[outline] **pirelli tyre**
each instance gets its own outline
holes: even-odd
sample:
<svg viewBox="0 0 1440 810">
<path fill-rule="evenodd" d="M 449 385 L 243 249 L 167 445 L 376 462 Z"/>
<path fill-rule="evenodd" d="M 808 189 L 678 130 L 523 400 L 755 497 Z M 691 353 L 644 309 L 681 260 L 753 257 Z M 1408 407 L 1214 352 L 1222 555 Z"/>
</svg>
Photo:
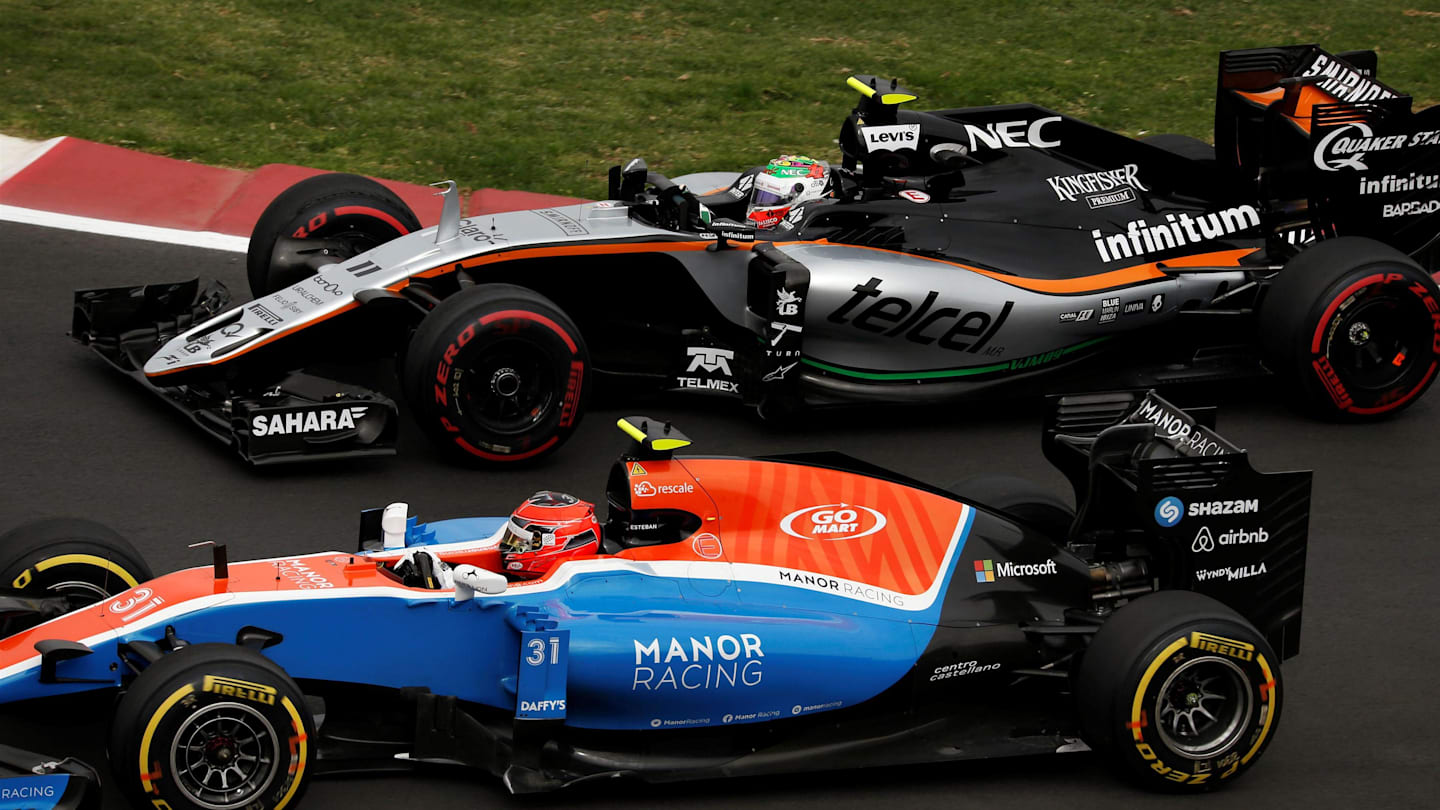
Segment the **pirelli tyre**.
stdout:
<svg viewBox="0 0 1440 810">
<path fill-rule="evenodd" d="M 1051 539 L 1062 541 L 1066 538 L 1075 518 L 1075 510 L 1061 499 L 1039 485 L 1024 478 L 1002 475 L 977 475 L 956 482 L 946 488 L 952 493 L 983 506 L 993 507 L 1040 529 Z"/>
<path fill-rule="evenodd" d="M 1433 382 L 1440 367 L 1440 291 L 1429 274 L 1401 252 L 1375 241 L 1355 236 L 1322 241 L 1300 253 L 1283 268 L 1266 294 L 1260 310 L 1260 342 L 1270 369 L 1290 384 L 1292 394 L 1304 407 L 1322 416 L 1352 420 L 1374 419 L 1392 414 L 1415 402 Z"/>
<path fill-rule="evenodd" d="M 1256 763 L 1276 734 L 1284 692 L 1277 657 L 1263 637 L 1242 617 L 1213 598 L 1187 591 L 1166 591 L 1142 597 L 1119 609 L 1096 633 L 1082 660 L 1074 688 L 1085 741 L 1123 774 L 1148 787 L 1171 792 L 1202 792 L 1232 782 Z"/>
<path fill-rule="evenodd" d="M 102 524 L 87 520 L 70 518 L 46 518 L 23 524 L 0 535 L 0 590 L 40 596 L 68 596 L 76 606 L 95 602 L 137 586 L 153 577 L 151 570 L 141 555 L 125 538 Z M 27 628 L 28 623 L 19 617 L 0 621 L 0 638 Z"/>
<path fill-rule="evenodd" d="M 120 788 L 135 807 L 166 807 L 175 810 L 279 810 L 296 805 L 314 768 L 316 728 L 301 691 L 282 669 L 259 652 L 229 644 L 206 644 L 184 647 L 161 658 L 139 674 L 117 704 L 108 745 L 111 765 Z"/>
<path fill-rule="evenodd" d="M 571 435 L 580 422 L 590 384 L 589 353 L 577 327 L 557 305 L 531 290 L 508 284 L 488 284 L 470 287 L 442 301 L 418 326 L 408 345 L 402 369 L 403 389 L 417 423 L 436 443 L 455 458 L 480 463 L 501 464 L 534 460 L 554 451 Z"/>
<path fill-rule="evenodd" d="M 285 288 L 311 274 L 310 268 L 274 262 L 276 242 L 283 237 L 299 239 L 325 239 L 336 247 L 330 253 L 343 260 L 420 228 L 420 223 L 410 207 L 386 187 L 375 181 L 358 175 L 333 173 L 308 178 L 291 186 L 275 198 L 262 213 L 252 231 L 247 254 L 247 276 L 252 295 L 257 298 Z"/>
</svg>

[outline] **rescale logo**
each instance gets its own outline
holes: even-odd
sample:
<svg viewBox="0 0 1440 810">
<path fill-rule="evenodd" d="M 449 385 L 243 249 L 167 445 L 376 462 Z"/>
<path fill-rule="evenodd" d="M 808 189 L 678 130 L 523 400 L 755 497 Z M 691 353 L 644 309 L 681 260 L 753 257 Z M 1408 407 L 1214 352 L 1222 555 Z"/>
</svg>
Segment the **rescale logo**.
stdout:
<svg viewBox="0 0 1440 810">
<path fill-rule="evenodd" d="M 649 497 L 657 495 L 694 493 L 694 486 L 688 482 L 683 482 L 675 484 L 653 484 L 647 480 L 634 484 L 633 489 L 635 495 L 639 497 Z"/>
<path fill-rule="evenodd" d="M 881 531 L 887 525 L 887 518 L 882 512 L 864 506 L 840 503 L 808 507 L 791 513 L 783 518 L 780 524 L 781 531 L 792 536 L 803 539 L 844 540 L 864 537 Z"/>
</svg>

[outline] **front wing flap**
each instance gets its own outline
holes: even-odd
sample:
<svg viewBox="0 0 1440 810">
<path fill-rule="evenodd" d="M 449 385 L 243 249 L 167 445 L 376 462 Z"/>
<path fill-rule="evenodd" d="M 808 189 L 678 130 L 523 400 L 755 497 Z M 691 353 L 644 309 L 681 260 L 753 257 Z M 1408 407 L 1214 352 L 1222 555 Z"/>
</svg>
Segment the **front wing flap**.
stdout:
<svg viewBox="0 0 1440 810">
<path fill-rule="evenodd" d="M 72 758 L 59 759 L 0 744 L 0 808 L 34 808 L 38 810 L 99 810 L 101 797 L 100 780 L 97 771 L 84 763 Z"/>
<path fill-rule="evenodd" d="M 270 380 L 244 384 L 222 381 L 160 386 L 142 371 L 147 361 L 173 338 L 229 307 L 230 295 L 223 285 L 192 280 L 178 283 L 84 290 L 75 293 L 71 336 L 186 415 L 208 433 L 237 450 L 244 460 L 256 465 L 362 456 L 393 455 L 399 413 L 394 401 L 376 391 L 304 373 L 277 374 Z"/>
</svg>

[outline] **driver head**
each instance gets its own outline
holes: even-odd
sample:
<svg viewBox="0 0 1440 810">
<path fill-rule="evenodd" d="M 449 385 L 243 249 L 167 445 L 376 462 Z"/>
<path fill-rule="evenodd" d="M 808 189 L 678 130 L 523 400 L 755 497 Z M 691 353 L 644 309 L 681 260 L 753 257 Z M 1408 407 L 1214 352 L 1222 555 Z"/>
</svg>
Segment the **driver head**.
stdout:
<svg viewBox="0 0 1440 810">
<path fill-rule="evenodd" d="M 832 190 L 829 164 L 803 156 L 786 155 L 772 160 L 763 171 L 755 176 L 751 200 L 747 212 L 747 220 L 759 228 L 772 228 L 779 224 L 791 210 L 807 202 L 829 196 Z"/>
<path fill-rule="evenodd" d="M 556 565 L 571 558 L 598 553 L 601 529 L 592 504 L 565 493 L 541 491 L 529 497 L 513 513 L 499 547 L 504 572 L 512 577 L 531 579 L 543 576 Z"/>
</svg>

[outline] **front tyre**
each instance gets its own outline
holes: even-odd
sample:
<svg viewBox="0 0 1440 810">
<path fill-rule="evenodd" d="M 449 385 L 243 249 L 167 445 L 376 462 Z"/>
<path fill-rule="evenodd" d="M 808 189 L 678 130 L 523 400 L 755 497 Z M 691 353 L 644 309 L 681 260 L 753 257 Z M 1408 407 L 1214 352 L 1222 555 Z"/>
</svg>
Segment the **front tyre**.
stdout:
<svg viewBox="0 0 1440 810">
<path fill-rule="evenodd" d="M 329 240 L 340 247 L 330 254 L 338 259 L 344 260 L 420 228 L 420 223 L 410 207 L 386 187 L 366 177 L 351 174 L 331 173 L 308 178 L 289 187 L 268 205 L 253 228 L 247 252 L 247 276 L 252 296 L 258 298 L 285 288 L 313 274 L 313 269 L 301 266 L 279 266 L 274 260 L 276 243 L 282 238 Z"/>
<path fill-rule="evenodd" d="M 168 807 L 174 810 L 282 810 L 295 804 L 304 790 L 315 758 L 315 726 L 300 690 L 278 665 L 254 650 L 225 644 L 196 644 L 168 654 L 142 672 L 117 704 L 110 740 L 110 760 L 121 789 L 136 807 Z"/>
<path fill-rule="evenodd" d="M 125 591 L 153 578 L 151 570 L 139 552 L 122 536 L 105 526 L 90 520 L 70 518 L 46 518 L 20 525 L 0 536 L 0 590 L 16 591 L 23 595 L 68 597 L 76 608 Z M 0 638 L 17 633 L 34 623 L 16 618 L 0 622 Z"/>
<path fill-rule="evenodd" d="M 402 371 L 404 392 L 417 422 L 436 443 L 455 458 L 480 463 L 509 463 L 536 459 L 556 450 L 574 431 L 582 417 L 590 373 L 588 351 L 576 325 L 557 305 L 531 290 L 509 284 L 488 284 L 467 288 L 441 302 L 420 324 L 410 341 Z"/>
<path fill-rule="evenodd" d="M 1368 238 L 1349 237 L 1323 241 L 1307 249 L 1286 265 L 1269 289 L 1261 307 L 1261 342 L 1269 368 L 1292 385 L 1297 399 L 1318 415 L 1351 420 L 1378 419 L 1411 405 L 1432 384 L 1440 365 L 1440 291 L 1432 277 L 1401 252 Z"/>
<path fill-rule="evenodd" d="M 1283 691 L 1278 658 L 1263 637 L 1243 617 L 1214 599 L 1188 591 L 1167 591 L 1141 597 L 1120 610 L 1102 625 L 1083 657 L 1075 688 L 1084 739 L 1121 773 L 1147 787 L 1172 792 L 1201 792 L 1226 784 L 1253 766 L 1275 735 Z"/>
</svg>

